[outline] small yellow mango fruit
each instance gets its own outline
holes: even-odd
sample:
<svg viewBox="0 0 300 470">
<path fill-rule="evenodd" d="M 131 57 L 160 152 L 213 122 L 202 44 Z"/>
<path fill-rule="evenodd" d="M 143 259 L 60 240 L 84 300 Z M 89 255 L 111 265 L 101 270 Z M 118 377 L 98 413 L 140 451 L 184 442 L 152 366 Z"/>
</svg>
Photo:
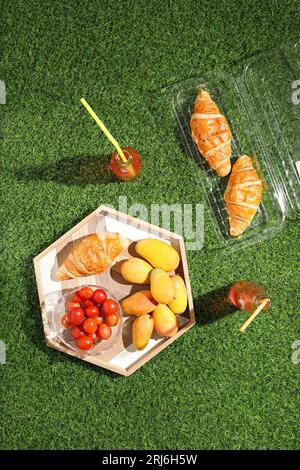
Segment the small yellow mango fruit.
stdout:
<svg viewBox="0 0 300 470">
<path fill-rule="evenodd" d="M 172 247 L 166 243 L 161 240 L 157 239 L 145 239 L 137 242 L 135 249 L 136 253 L 148 261 L 153 267 L 162 269 L 168 272 L 174 270 L 178 267 L 180 259 L 178 254 L 176 250 Z"/>
<path fill-rule="evenodd" d="M 180 275 L 172 275 L 171 277 L 171 281 L 172 281 L 175 293 L 175 297 L 174 298 L 168 305 L 172 311 L 176 314 L 180 314 L 184 313 L 187 307 L 187 293 L 184 281 L 183 280 Z"/>
<path fill-rule="evenodd" d="M 149 290 L 142 290 L 137 292 L 122 300 L 120 303 L 124 314 L 135 315 L 141 315 L 146 314 L 152 312 L 155 308 L 157 304 L 153 298 Z"/>
<path fill-rule="evenodd" d="M 149 280 L 151 270 L 153 269 L 151 265 L 144 260 L 137 258 L 132 258 L 122 263 L 121 268 L 121 273 L 125 280 L 133 284 L 148 284 L 150 279 Z"/>
<path fill-rule="evenodd" d="M 159 303 L 167 304 L 171 302 L 174 298 L 175 294 L 175 289 L 174 291 L 173 283 L 168 273 L 161 269 L 156 268 L 151 271 L 150 276 L 150 287 L 151 293 L 154 299 Z"/>
<path fill-rule="evenodd" d="M 163 304 L 159 304 L 155 309 L 152 315 L 154 323 L 154 328 L 157 334 L 161 336 L 165 336 L 170 337 L 177 333 L 178 329 L 178 321 L 176 316 L 168 306 Z"/>
<path fill-rule="evenodd" d="M 147 314 L 139 315 L 133 322 L 132 329 L 132 336 L 133 344 L 136 349 L 140 350 L 144 349 L 147 345 L 153 331 L 154 326 L 154 322 L 151 316 Z"/>
</svg>

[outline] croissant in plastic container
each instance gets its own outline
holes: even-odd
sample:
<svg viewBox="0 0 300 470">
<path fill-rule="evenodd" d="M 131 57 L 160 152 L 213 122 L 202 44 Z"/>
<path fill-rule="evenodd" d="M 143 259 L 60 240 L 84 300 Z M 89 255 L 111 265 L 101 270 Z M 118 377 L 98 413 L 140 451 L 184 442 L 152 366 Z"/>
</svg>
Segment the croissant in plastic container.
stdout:
<svg viewBox="0 0 300 470">
<path fill-rule="evenodd" d="M 230 234 L 231 236 L 236 237 L 242 234 L 250 224 L 257 211 L 261 200 L 263 187 L 261 179 L 258 176 L 256 170 L 253 165 L 252 159 L 248 155 L 243 155 L 237 159 L 232 168 L 232 169 L 224 196 L 227 211 L 229 216 Z"/>
<path fill-rule="evenodd" d="M 207 91 L 201 90 L 198 94 L 195 102 L 194 111 L 192 115 L 190 124 L 192 136 L 201 154 L 207 161 L 210 167 L 221 177 L 228 175 L 231 168 L 230 156 L 231 158 L 231 140 L 232 136 L 230 128 L 225 116 L 221 114 L 219 109 L 215 102 L 211 99 L 210 95 Z"/>
<path fill-rule="evenodd" d="M 127 240 L 122 237 L 119 233 L 113 233 L 106 232 L 99 234 L 95 234 L 89 235 L 75 242 L 71 251 L 59 269 L 56 275 L 57 279 L 61 281 L 88 275 L 99 274 L 112 264 L 113 261 L 128 244 Z"/>
</svg>

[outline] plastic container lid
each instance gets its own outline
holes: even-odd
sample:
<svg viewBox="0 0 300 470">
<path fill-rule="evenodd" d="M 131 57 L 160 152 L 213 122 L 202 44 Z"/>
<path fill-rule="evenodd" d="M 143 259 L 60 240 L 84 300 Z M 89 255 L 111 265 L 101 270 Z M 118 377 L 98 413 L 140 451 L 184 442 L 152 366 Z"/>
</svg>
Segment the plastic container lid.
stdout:
<svg viewBox="0 0 300 470">
<path fill-rule="evenodd" d="M 205 188 L 206 199 L 212 209 L 215 221 L 217 242 L 213 248 L 228 247 L 234 249 L 274 236 L 281 228 L 286 216 L 299 218 L 300 210 L 300 54 L 300 44 L 285 46 L 254 56 L 245 68 L 242 75 L 237 78 L 225 73 L 211 73 L 204 78 L 192 78 L 166 88 L 165 91 L 171 100 L 173 113 L 180 131 L 182 140 L 188 153 L 201 169 L 195 173 Z M 232 163 L 239 156 L 245 154 L 256 157 L 265 181 L 262 202 L 250 226 L 238 240 L 229 236 L 228 218 L 223 195 L 229 178 L 218 177 L 200 154 L 191 136 L 190 127 L 190 118 L 193 111 L 196 96 L 201 86 L 209 91 L 228 121 L 232 132 Z"/>
</svg>

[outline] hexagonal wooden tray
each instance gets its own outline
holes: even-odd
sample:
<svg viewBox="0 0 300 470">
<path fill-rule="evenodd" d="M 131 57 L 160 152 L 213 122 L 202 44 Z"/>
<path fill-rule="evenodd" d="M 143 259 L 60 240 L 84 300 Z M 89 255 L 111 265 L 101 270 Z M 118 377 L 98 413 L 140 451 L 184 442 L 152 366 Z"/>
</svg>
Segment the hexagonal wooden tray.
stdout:
<svg viewBox="0 0 300 470">
<path fill-rule="evenodd" d="M 181 236 L 105 206 L 101 206 L 36 257 L 34 263 L 46 342 L 48 346 L 84 360 L 122 375 L 128 376 L 178 338 L 195 324 L 195 319 L 184 242 Z M 174 247 L 178 252 L 181 260 L 176 272 L 184 278 L 187 290 L 188 300 L 188 306 L 186 312 L 182 315 L 178 316 L 180 328 L 176 335 L 171 338 L 163 338 L 153 334 L 146 348 L 141 351 L 136 351 L 132 344 L 131 331 L 132 316 L 124 316 L 123 321 L 122 335 L 118 342 L 109 350 L 95 356 L 87 354 L 77 353 L 60 342 L 51 328 L 49 320 L 55 306 L 55 301 L 61 294 L 71 288 L 89 284 L 105 286 L 119 300 L 138 290 L 145 288 L 145 286 L 134 286 L 125 282 L 118 270 L 118 261 L 134 256 L 134 242 L 146 238 L 160 238 Z M 77 239 L 89 234 L 103 231 L 118 232 L 131 241 L 128 248 L 124 250 L 116 259 L 114 265 L 99 275 L 87 276 L 61 282 L 56 280 L 53 275 L 61 264 L 73 243 Z"/>
</svg>

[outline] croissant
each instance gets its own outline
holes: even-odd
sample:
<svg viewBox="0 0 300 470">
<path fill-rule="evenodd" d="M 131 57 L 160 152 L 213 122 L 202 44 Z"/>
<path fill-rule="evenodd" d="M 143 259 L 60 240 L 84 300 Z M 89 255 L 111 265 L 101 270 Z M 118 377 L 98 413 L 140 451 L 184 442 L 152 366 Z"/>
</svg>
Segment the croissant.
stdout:
<svg viewBox="0 0 300 470">
<path fill-rule="evenodd" d="M 103 232 L 105 233 L 88 235 L 75 243 L 71 251 L 59 269 L 56 275 L 57 279 L 61 281 L 87 275 L 98 274 L 104 271 L 107 267 L 111 265 L 113 261 L 127 245 L 127 241 L 119 233 L 115 233 Z"/>
<path fill-rule="evenodd" d="M 211 98 L 208 92 L 201 90 L 197 96 L 190 124 L 192 136 L 201 154 L 207 161 L 210 167 L 220 176 L 225 176 L 230 172 L 231 166 L 230 158 L 231 156 L 231 140 L 232 136 L 230 128 L 226 119 L 220 112 L 219 108 Z"/>
<path fill-rule="evenodd" d="M 229 215 L 230 235 L 234 237 L 241 235 L 250 224 L 253 218 L 256 213 L 260 203 L 262 195 L 262 182 L 259 178 L 255 169 L 253 166 L 252 159 L 246 155 L 242 155 L 234 164 L 232 170 L 224 196 L 227 211 Z"/>
</svg>

